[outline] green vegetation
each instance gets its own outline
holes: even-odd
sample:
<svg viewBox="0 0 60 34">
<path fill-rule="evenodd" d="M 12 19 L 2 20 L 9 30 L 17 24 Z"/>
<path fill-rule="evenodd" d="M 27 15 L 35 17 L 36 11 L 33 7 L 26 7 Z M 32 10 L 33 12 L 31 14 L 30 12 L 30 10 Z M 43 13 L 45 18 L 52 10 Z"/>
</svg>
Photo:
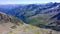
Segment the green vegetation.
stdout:
<svg viewBox="0 0 60 34">
<path fill-rule="evenodd" d="M 44 15 L 39 15 L 27 18 L 26 20 L 27 22 L 28 23 L 32 25 L 44 24 L 45 26 L 46 21 L 49 17 L 47 14 L 47 16 L 43 14 Z"/>
</svg>

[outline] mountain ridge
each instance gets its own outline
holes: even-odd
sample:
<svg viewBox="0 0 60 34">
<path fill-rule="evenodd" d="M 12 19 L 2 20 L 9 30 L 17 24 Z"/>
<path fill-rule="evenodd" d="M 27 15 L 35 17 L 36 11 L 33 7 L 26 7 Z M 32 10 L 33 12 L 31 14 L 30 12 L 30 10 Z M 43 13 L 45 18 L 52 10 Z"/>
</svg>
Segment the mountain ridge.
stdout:
<svg viewBox="0 0 60 34">
<path fill-rule="evenodd" d="M 31 25 L 34 24 L 35 26 L 41 24 L 41 23 L 43 24 L 46 25 L 46 24 L 43 23 L 46 23 L 47 22 L 47 25 L 50 24 L 50 22 L 53 22 L 55 19 L 54 19 L 52 21 L 50 20 L 50 21 L 48 21 L 51 17 L 55 16 L 57 14 L 60 12 L 60 3 L 51 3 L 51 4 L 50 3 L 44 4 L 41 5 L 39 4 L 39 5 L 36 5 L 36 4 L 29 4 L 29 5 L 24 5 L 23 7 L 22 5 L 16 5 L 13 7 L 13 5 L 10 6 L 10 5 L 5 5 L 4 7 L 3 6 L 2 7 L 0 7 L 0 12 L 3 12 L 9 15 L 12 15 L 12 16 L 16 17 L 22 20 L 24 23 L 31 24 Z M 39 15 L 37 17 L 34 17 L 34 16 Z M 53 26 L 57 26 L 53 24 Z M 7 6 L 9 6 L 7 7 Z M 45 20 L 47 20 L 45 21 Z M 42 21 L 44 21 L 42 22 Z M 33 17 L 33 18 L 32 17 Z M 57 19 L 56 19 L 57 20 Z M 36 22 L 35 22 L 36 21 Z M 48 22 L 47 22 L 48 21 Z M 35 24 L 34 23 L 35 23 Z M 37 23 L 37 24 L 36 24 Z M 57 24 L 58 25 L 58 24 Z M 50 27 L 49 27 L 50 28 Z M 57 29 L 58 29 L 58 28 Z"/>
</svg>

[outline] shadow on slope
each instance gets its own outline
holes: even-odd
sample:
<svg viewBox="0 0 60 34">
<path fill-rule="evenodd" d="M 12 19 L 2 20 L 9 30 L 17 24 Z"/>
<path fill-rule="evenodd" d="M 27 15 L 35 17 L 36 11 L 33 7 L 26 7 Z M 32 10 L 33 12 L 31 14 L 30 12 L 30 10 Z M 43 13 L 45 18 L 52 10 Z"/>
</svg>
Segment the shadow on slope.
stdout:
<svg viewBox="0 0 60 34">
<path fill-rule="evenodd" d="M 41 21 L 39 20 L 41 20 L 43 16 L 42 15 L 40 19 L 40 15 L 38 18 L 37 16 L 38 19 L 36 20 L 41 22 L 36 22 L 35 18 L 36 19 L 35 17 L 34 20 L 28 20 L 26 21 L 30 21 L 25 23 L 35 26 L 46 29 L 50 29 L 58 31 L 60 31 L 60 26 L 54 26 L 50 25 L 52 26 L 46 25 L 48 23 L 44 24 L 46 22 L 44 21 L 45 22 Z M 1 13 L 0 11 L 0 24 L 4 23 L 8 23 L 9 22 L 13 23 L 17 25 L 20 23 L 20 24 L 23 23 L 25 22 L 23 22 L 17 18 L 6 14 L 5 13 Z M 40 23 L 42 22 L 42 24 Z M 47 17 L 46 16 L 46 18 L 47 18 Z M 33 19 L 33 18 L 32 17 L 32 19 Z"/>
<path fill-rule="evenodd" d="M 33 17 L 33 18 L 30 17 L 37 15 L 37 14 L 40 14 L 40 12 L 42 12 L 42 10 L 44 10 L 43 12 L 45 11 L 46 8 L 48 11 L 47 12 L 48 13 L 50 10 L 48 10 L 48 9 L 52 8 L 58 5 L 60 5 L 59 3 L 56 4 L 56 3 L 53 3 L 51 6 L 50 5 L 48 5 L 49 7 L 46 6 L 44 5 L 44 6 L 42 5 L 42 6 L 38 5 L 37 6 L 33 4 L 33 5 L 28 5 L 23 7 L 20 6 L 20 7 L 15 8 L 11 10 L 8 10 L 8 11 L 6 10 L 5 13 L 9 14 L 9 15 L 13 15 L 13 16 L 17 17 L 25 22 L 23 22 L 31 25 L 34 25 L 34 26 L 40 27 L 40 28 L 48 28 L 49 29 L 57 30 L 57 31 L 60 30 L 59 28 L 60 28 L 60 26 L 59 27 L 55 25 L 54 26 L 52 25 L 50 26 L 48 25 L 49 22 L 46 21 L 48 17 L 50 17 L 50 16 L 46 16 L 47 14 L 46 15 L 42 15 L 42 17 L 38 15 L 38 17 Z M 3 17 L 0 15 L 1 16 L 1 20 L 11 21 L 13 23 L 14 22 L 15 24 L 17 24 L 17 22 L 19 22 L 20 20 L 14 19 L 13 18 L 11 19 L 11 17 L 8 16 L 8 17 L 5 17 L 3 16 Z M 51 9 L 51 11 L 55 11 L 54 9 Z M 57 8 L 57 9 L 60 9 L 60 8 Z M 6 8 L 4 8 L 2 10 Z M 35 11 L 35 9 L 37 10 Z M 55 19 L 53 19 L 54 21 Z M 40 8 L 40 7 L 42 7 Z M 36 8 L 34 9 L 34 8 Z M 31 7 L 32 7 L 32 8 Z M 59 10 L 60 11 L 60 10 Z M 56 11 L 57 12 L 57 11 Z M 52 13 L 52 12 L 51 13 Z M 9 17 L 9 18 L 8 17 Z M 17 21 L 16 20 L 17 20 Z M 4 21 L 3 22 L 4 22 Z"/>
<path fill-rule="evenodd" d="M 60 23 L 56 18 L 54 19 L 49 20 L 51 19 L 48 18 L 52 17 L 48 14 L 49 15 L 45 14 L 41 14 L 39 15 L 35 15 L 37 16 L 30 17 L 25 20 L 27 24 L 33 25 L 41 28 L 50 29 L 58 31 L 60 31 L 60 24 L 57 23 Z M 57 16 L 57 18 L 58 18 L 58 17 Z"/>
</svg>

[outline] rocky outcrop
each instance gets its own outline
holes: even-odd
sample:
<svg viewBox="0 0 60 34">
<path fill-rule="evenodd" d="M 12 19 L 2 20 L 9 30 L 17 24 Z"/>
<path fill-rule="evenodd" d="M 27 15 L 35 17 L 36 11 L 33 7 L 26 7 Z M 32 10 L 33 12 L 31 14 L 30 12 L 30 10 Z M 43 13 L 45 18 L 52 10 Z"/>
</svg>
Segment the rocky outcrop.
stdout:
<svg viewBox="0 0 60 34">
<path fill-rule="evenodd" d="M 0 12 L 0 23 L 6 23 L 10 22 L 15 24 L 22 23 L 23 23 L 22 20 L 19 19 L 13 16 L 5 14 L 5 13 Z"/>
</svg>

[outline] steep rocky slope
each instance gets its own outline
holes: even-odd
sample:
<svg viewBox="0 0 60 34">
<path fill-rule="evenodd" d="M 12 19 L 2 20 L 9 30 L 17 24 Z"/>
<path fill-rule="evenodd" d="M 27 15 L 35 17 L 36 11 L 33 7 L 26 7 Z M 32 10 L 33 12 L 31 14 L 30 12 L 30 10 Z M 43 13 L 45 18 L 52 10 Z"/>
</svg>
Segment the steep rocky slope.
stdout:
<svg viewBox="0 0 60 34">
<path fill-rule="evenodd" d="M 0 31 L 1 31 L 1 33 L 3 33 L 3 30 L 6 34 L 35 34 L 36 33 L 37 34 L 38 33 L 38 34 L 48 34 L 48 32 L 50 33 L 52 31 L 53 32 L 53 34 L 59 34 L 60 31 L 60 20 L 59 20 L 60 19 L 60 3 L 47 3 L 47 4 L 38 4 L 38 5 L 36 4 L 21 5 L 19 4 L 18 5 L 17 4 L 15 5 L 13 4 L 13 5 L 0 5 L 0 27 L 1 28 Z M 2 13 L 3 11 L 4 13 Z M 8 33 L 6 33 L 8 31 Z M 50 31 L 50 30 L 52 30 Z M 41 32 L 39 33 L 39 32 Z M 42 30 L 43 30 L 43 31 Z M 48 31 L 47 31 L 48 30 Z M 54 31 L 55 30 L 55 31 Z M 28 33 L 27 33 L 28 32 Z M 46 33 L 47 32 L 47 33 Z"/>
<path fill-rule="evenodd" d="M 0 12 L 0 22 L 1 24 L 10 22 L 16 24 L 18 24 L 20 22 L 21 23 L 23 21 L 21 21 L 17 18 L 13 16 L 5 14 L 5 13 Z"/>
<path fill-rule="evenodd" d="M 8 15 L 4 13 L 0 12 L 0 34 L 59 34 L 60 32 L 49 29 L 40 28 L 30 24 L 26 24 L 17 18 L 10 15 Z"/>
<path fill-rule="evenodd" d="M 7 31 L 8 33 L 11 28 L 16 28 L 16 25 L 19 25 L 23 24 L 23 21 L 17 18 L 10 15 L 8 15 L 4 13 L 0 12 L 0 34 L 5 34 Z"/>
</svg>

